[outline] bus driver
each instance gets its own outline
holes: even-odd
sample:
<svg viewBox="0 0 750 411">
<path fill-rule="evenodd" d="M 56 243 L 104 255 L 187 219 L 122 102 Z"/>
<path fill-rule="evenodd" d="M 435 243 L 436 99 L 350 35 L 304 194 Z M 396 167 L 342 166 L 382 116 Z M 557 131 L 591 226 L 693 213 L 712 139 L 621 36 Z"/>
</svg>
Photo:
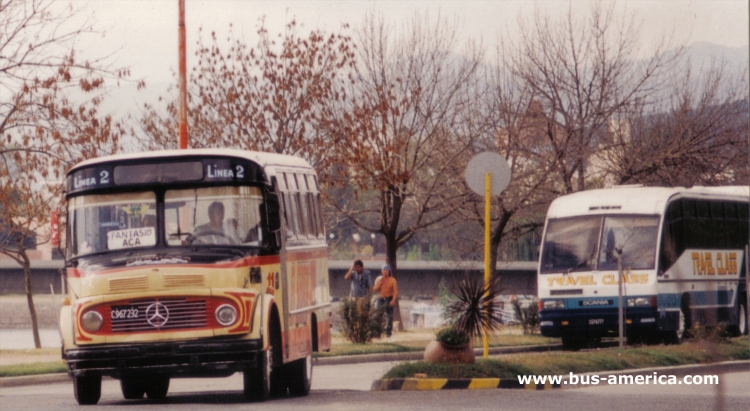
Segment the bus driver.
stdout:
<svg viewBox="0 0 750 411">
<path fill-rule="evenodd" d="M 226 235 L 223 226 L 223 222 L 225 213 L 224 204 L 215 200 L 209 205 L 208 212 L 209 222 L 196 227 L 193 242 L 199 244 L 211 244 L 224 245 L 233 243 L 232 239 Z"/>
</svg>

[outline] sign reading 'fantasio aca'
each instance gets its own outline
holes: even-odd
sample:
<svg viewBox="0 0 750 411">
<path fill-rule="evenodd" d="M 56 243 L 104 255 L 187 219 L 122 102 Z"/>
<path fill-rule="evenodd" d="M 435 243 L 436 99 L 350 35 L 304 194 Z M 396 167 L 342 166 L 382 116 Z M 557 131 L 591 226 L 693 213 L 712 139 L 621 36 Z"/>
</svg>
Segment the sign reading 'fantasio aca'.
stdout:
<svg viewBox="0 0 750 411">
<path fill-rule="evenodd" d="M 111 231 L 107 233 L 108 247 L 109 250 L 123 249 L 127 248 L 147 246 L 152 246 L 156 244 L 156 235 L 154 227 L 145 227 L 143 228 L 137 228 Z"/>
</svg>

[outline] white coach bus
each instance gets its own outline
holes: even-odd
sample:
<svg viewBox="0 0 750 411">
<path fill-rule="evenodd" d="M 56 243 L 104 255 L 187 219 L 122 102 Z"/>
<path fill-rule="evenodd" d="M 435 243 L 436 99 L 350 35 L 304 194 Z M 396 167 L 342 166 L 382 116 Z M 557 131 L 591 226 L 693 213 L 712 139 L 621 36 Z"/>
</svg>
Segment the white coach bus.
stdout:
<svg viewBox="0 0 750 411">
<path fill-rule="evenodd" d="M 715 326 L 724 322 L 742 335 L 748 331 L 747 293 L 744 250 L 748 243 L 748 187 L 718 187 L 668 188 L 630 186 L 580 192 L 560 197 L 551 203 L 547 216 L 538 272 L 539 317 L 541 333 L 546 336 L 561 337 L 565 348 L 575 349 L 585 343 L 618 333 L 618 251 L 623 265 L 625 328 L 629 341 L 679 343 L 688 329 L 697 326 Z"/>
</svg>

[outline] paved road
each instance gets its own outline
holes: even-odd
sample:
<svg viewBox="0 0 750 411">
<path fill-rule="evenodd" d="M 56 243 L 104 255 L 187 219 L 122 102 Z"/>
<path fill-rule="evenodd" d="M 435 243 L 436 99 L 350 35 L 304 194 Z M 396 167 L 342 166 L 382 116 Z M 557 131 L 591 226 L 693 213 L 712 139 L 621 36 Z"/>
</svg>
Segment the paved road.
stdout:
<svg viewBox="0 0 750 411">
<path fill-rule="evenodd" d="M 164 402 L 140 401 L 126 401 L 122 399 L 118 381 L 105 380 L 101 402 L 94 409 L 160 410 L 198 411 L 227 409 L 227 405 L 240 410 L 312 410 L 331 411 L 356 409 L 385 411 L 424 410 L 547 410 L 606 411 L 646 409 L 651 411 L 702 410 L 716 409 L 716 388 L 712 386 L 605 386 L 560 390 L 538 391 L 512 390 L 450 390 L 425 392 L 402 391 L 368 392 L 371 382 L 391 367 L 392 362 L 315 367 L 313 390 L 309 397 L 276 399 L 260 404 L 246 403 L 241 394 L 241 375 L 218 379 L 173 379 L 168 397 Z M 80 410 L 73 397 L 71 383 L 0 389 L 0 410 Z M 750 372 L 726 374 L 722 376 L 725 410 L 750 410 Z"/>
</svg>

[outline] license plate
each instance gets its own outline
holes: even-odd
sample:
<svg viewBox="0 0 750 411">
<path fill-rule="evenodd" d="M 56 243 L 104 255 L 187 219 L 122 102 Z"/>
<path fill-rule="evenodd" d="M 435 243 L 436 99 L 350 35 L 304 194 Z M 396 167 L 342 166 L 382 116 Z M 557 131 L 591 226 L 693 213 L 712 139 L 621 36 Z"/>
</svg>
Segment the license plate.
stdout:
<svg viewBox="0 0 750 411">
<path fill-rule="evenodd" d="M 605 322 L 604 321 L 603 319 L 589 319 L 589 325 L 601 325 Z"/>
<path fill-rule="evenodd" d="M 111 320 L 120 320 L 133 319 L 138 318 L 139 311 L 138 308 L 126 306 L 112 306 L 111 309 Z"/>
</svg>

